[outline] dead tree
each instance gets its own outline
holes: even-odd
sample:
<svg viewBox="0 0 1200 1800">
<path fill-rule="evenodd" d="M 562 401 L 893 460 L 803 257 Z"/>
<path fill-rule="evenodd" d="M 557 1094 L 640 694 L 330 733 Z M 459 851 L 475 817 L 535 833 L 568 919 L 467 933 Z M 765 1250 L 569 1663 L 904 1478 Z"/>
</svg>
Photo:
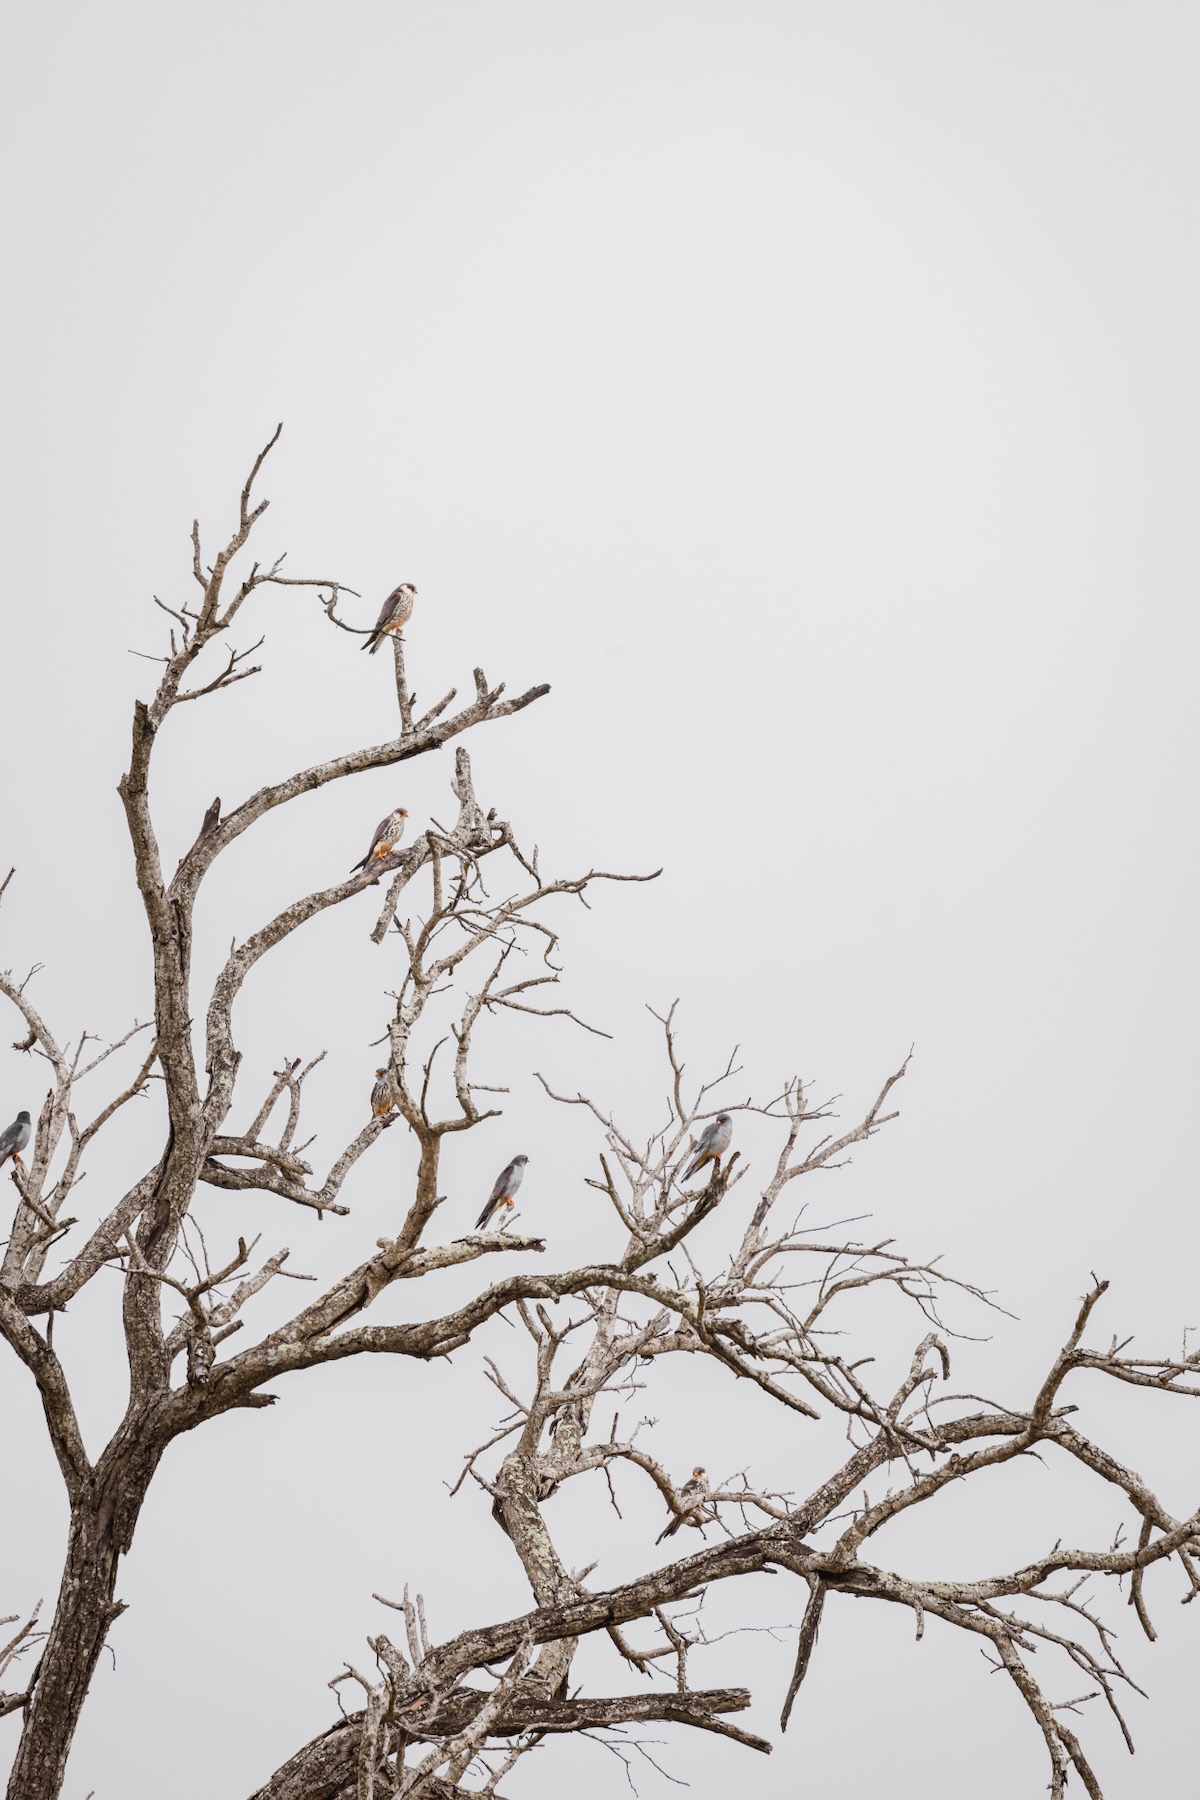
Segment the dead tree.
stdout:
<svg viewBox="0 0 1200 1800">
<path fill-rule="evenodd" d="M 269 1406 L 267 1386 L 298 1370 L 368 1354 L 427 1361 L 459 1349 L 502 1313 L 524 1334 L 527 1367 L 487 1369 L 508 1410 L 490 1441 L 466 1453 L 457 1488 L 484 1498 L 531 1591 L 530 1610 L 433 1642 L 420 1596 L 402 1597 L 403 1649 L 381 1631 L 371 1642 L 375 1668 L 334 1677 L 361 1689 L 361 1705 L 289 1758 L 254 1800 L 354 1800 L 495 1793 L 524 1756 L 557 1733 L 592 1736 L 654 1720 L 716 1733 L 762 1753 L 772 1745 L 729 1721 L 751 1699 L 743 1686 L 696 1687 L 692 1671 L 707 1646 L 700 1601 L 713 1584 L 769 1568 L 793 1575 L 802 1613 L 791 1670 L 780 1672 L 784 1729 L 815 1649 L 823 1607 L 840 1593 L 901 1606 L 980 1642 L 1016 1686 L 1045 1742 L 1055 1796 L 1073 1771 L 1091 1796 L 1102 1790 L 1068 1721 L 1084 1696 L 1053 1700 L 1029 1657 L 1044 1648 L 1120 1718 L 1121 1667 L 1110 1620 L 1081 1584 L 1122 1583 L 1145 1633 L 1152 1636 L 1145 1575 L 1158 1562 L 1181 1570 L 1187 1600 L 1199 1589 L 1200 1514 L 1172 1515 L 1145 1479 L 1078 1431 L 1063 1389 L 1079 1369 L 1166 1395 L 1196 1396 L 1197 1355 L 1147 1357 L 1085 1341 L 1106 1282 L 1094 1282 L 1039 1390 L 1011 1411 L 951 1392 L 946 1295 L 988 1305 L 984 1292 L 884 1243 L 813 1230 L 789 1203 L 795 1181 L 832 1166 L 887 1124 L 900 1067 L 853 1129 L 835 1135 L 796 1079 L 766 1103 L 722 1100 L 734 1075 L 688 1090 L 671 1011 L 661 1020 L 670 1081 L 666 1120 L 653 1128 L 622 1126 L 597 1102 L 543 1083 L 552 1100 L 587 1110 L 601 1139 L 594 1190 L 611 1214 L 612 1255 L 588 1266 L 500 1276 L 450 1311 L 378 1326 L 361 1318 L 385 1289 L 461 1263 L 546 1250 L 542 1239 L 494 1228 L 436 1241 L 442 1142 L 496 1114 L 470 1067 L 479 1022 L 513 1012 L 564 1015 L 544 994 L 559 978 L 552 902 L 624 876 L 598 871 L 550 880 L 507 822 L 478 801 L 466 748 L 455 751 L 453 821 L 418 830 L 410 845 L 294 902 L 232 947 L 206 997 L 193 993 L 190 949 L 203 881 L 218 857 L 268 813 L 334 781 L 404 762 L 530 706 L 545 686 L 508 698 L 476 669 L 473 696 L 456 710 L 454 691 L 418 714 L 399 637 L 392 638 L 399 734 L 262 787 L 224 813 L 216 800 L 171 878 L 163 870 L 148 788 L 156 744 L 176 708 L 254 675 L 248 652 L 229 647 L 217 674 L 191 673 L 268 584 L 314 589 L 337 629 L 343 585 L 284 576 L 281 560 L 233 574 L 266 503 L 252 501 L 265 450 L 243 488 L 236 528 L 210 564 L 192 535 L 196 605 L 161 606 L 173 623 L 155 695 L 135 707 L 130 763 L 120 785 L 153 956 L 155 1019 L 96 1052 L 56 1039 L 24 982 L 0 978 L 23 1023 L 17 1049 L 45 1061 L 52 1082 L 25 1163 L 14 1165 L 15 1209 L 0 1271 L 0 1333 L 36 1383 L 71 1509 L 62 1583 L 45 1638 L 31 1618 L 0 1656 L 0 1675 L 23 1650 L 25 1686 L 0 1701 L 21 1722 L 9 1800 L 56 1800 L 96 1662 L 121 1606 L 115 1585 L 151 1481 L 170 1442 L 233 1409 Z M 311 1061 L 290 1060 L 247 1102 L 235 1023 L 242 987 L 255 966 L 309 920 L 375 886 L 383 895 L 371 936 L 391 954 L 385 1102 L 319 1174 L 298 1135 Z M 890 1520 L 980 1472 L 1035 1453 L 1072 1458 L 1133 1512 L 1137 1542 L 1048 1550 L 1025 1567 L 968 1581 L 914 1580 L 867 1556 Z M 273 1330 L 246 1331 L 246 1309 L 267 1284 L 290 1276 L 284 1247 L 260 1258 L 246 1231 L 210 1254 L 192 1213 L 204 1185 L 341 1215 L 343 1183 L 396 1117 L 419 1146 L 417 1177 L 396 1235 Z M 807 1497 L 758 1490 L 745 1476 L 698 1477 L 685 1490 L 624 1417 L 663 1356 L 699 1357 L 713 1380 L 751 1382 L 797 1433 L 835 1419 L 847 1439 Z M 587 1475 L 613 1483 L 618 1472 L 656 1487 L 665 1508 L 664 1561 L 647 1544 L 645 1573 L 614 1588 L 593 1588 L 559 1551 L 545 1509 L 565 1483 Z M 98 1457 L 86 1453 L 52 1328 L 85 1285 L 114 1268 L 130 1375 L 126 1414 Z M 90 1143 L 149 1082 L 161 1083 L 166 1127 L 156 1154 L 101 1218 L 73 1215 Z M 778 1153 L 744 1230 L 722 1233 L 748 1169 L 736 1150 L 690 1186 L 682 1179 L 702 1124 L 720 1111 L 760 1114 L 778 1134 Z M 867 1376 L 873 1303 L 887 1293 L 911 1316 L 916 1341 L 903 1376 L 882 1388 Z M 641 1691 L 585 1695 L 574 1675 L 580 1644 L 594 1637 Z M 125 1057 L 137 1063 L 82 1126 L 81 1084 Z M 437 998 L 457 994 L 454 1023 L 432 1042 Z"/>
</svg>

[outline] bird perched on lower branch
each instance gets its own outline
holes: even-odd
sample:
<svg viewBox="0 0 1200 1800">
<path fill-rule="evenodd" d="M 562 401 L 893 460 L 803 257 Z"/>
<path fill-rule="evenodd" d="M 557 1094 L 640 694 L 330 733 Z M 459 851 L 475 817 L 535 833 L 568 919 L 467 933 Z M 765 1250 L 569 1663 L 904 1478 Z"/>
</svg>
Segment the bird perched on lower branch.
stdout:
<svg viewBox="0 0 1200 1800">
<path fill-rule="evenodd" d="M 367 854 L 352 868 L 351 873 L 355 873 L 366 868 L 372 863 L 390 856 L 401 839 L 408 813 L 404 807 L 397 807 L 378 824 Z"/>
<path fill-rule="evenodd" d="M 11 1157 L 15 1164 L 23 1169 L 24 1165 L 20 1154 L 28 1145 L 31 1135 L 31 1114 L 23 1109 L 16 1118 L 0 1135 L 0 1166 Z"/>
<path fill-rule="evenodd" d="M 700 1465 L 693 1469 L 691 1477 L 680 1487 L 678 1497 L 684 1509 L 680 1514 L 672 1516 L 656 1541 L 660 1543 L 666 1538 L 672 1536 L 685 1522 L 697 1528 L 701 1525 L 703 1517 L 703 1506 L 709 1490 L 706 1470 Z"/>
<path fill-rule="evenodd" d="M 417 590 L 411 583 L 405 582 L 398 585 L 384 601 L 377 621 L 362 648 L 374 654 L 386 634 L 401 635 L 403 627 L 411 617 Z"/>
<path fill-rule="evenodd" d="M 719 1171 L 721 1158 L 730 1145 L 732 1133 L 732 1121 L 730 1113 L 722 1113 L 712 1120 L 701 1135 L 696 1145 L 694 1157 L 681 1178 L 684 1182 L 690 1180 L 707 1162 L 715 1162 Z"/>
<path fill-rule="evenodd" d="M 477 1222 L 476 1230 L 483 1230 L 493 1215 L 503 1206 L 514 1207 L 516 1194 L 521 1184 L 528 1158 L 525 1154 L 519 1154 L 509 1163 L 498 1177 Z"/>
</svg>

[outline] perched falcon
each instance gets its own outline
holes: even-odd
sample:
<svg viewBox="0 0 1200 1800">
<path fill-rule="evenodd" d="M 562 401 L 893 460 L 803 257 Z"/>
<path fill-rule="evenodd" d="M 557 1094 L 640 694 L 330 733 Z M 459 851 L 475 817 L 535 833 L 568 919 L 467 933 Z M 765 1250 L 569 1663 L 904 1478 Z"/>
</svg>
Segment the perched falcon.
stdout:
<svg viewBox="0 0 1200 1800">
<path fill-rule="evenodd" d="M 719 1170 L 721 1157 L 729 1147 L 732 1134 L 732 1121 L 730 1113 L 722 1113 L 710 1122 L 698 1140 L 693 1159 L 681 1178 L 686 1182 L 706 1163 L 715 1162 Z"/>
<path fill-rule="evenodd" d="M 371 1103 L 373 1116 L 385 1118 L 395 1109 L 396 1103 L 391 1084 L 390 1069 L 380 1068 L 374 1072 L 377 1078 L 371 1092 Z"/>
<path fill-rule="evenodd" d="M 403 833 L 404 823 L 408 816 L 407 810 L 399 806 L 383 819 L 377 827 L 368 852 L 352 869 L 352 873 L 365 869 L 369 864 L 387 857 L 392 854 Z"/>
<path fill-rule="evenodd" d="M 516 1194 L 521 1184 L 528 1159 L 526 1155 L 520 1154 L 509 1163 L 497 1178 L 494 1186 L 477 1222 L 476 1230 L 483 1230 L 492 1216 L 502 1206 L 514 1207 Z"/>
<path fill-rule="evenodd" d="M 693 1469 L 691 1477 L 681 1485 L 678 1496 L 684 1509 L 681 1514 L 673 1516 L 655 1542 L 660 1542 L 672 1535 L 686 1522 L 698 1528 L 702 1521 L 704 1501 L 708 1493 L 708 1483 L 706 1471 L 701 1465 Z"/>
<path fill-rule="evenodd" d="M 208 1383 L 215 1359 L 216 1349 L 210 1332 L 206 1326 L 201 1330 L 193 1329 L 188 1339 L 187 1362 L 187 1380 L 189 1387 L 196 1389 Z"/>
<path fill-rule="evenodd" d="M 411 583 L 404 582 L 395 588 L 383 603 L 377 622 L 362 648 L 374 654 L 386 634 L 401 634 L 403 627 L 411 617 L 417 590 Z"/>
<path fill-rule="evenodd" d="M 16 1120 L 0 1134 L 0 1166 L 11 1157 L 16 1164 L 23 1167 L 20 1154 L 28 1145 L 31 1135 L 31 1114 L 27 1111 L 23 1110 L 18 1113 Z"/>
</svg>

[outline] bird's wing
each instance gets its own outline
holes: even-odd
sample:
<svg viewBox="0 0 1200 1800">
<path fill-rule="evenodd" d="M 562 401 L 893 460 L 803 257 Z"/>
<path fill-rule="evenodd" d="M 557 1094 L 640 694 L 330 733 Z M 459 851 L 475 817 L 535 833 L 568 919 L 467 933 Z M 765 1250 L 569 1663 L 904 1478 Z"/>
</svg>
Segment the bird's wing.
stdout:
<svg viewBox="0 0 1200 1800">
<path fill-rule="evenodd" d="M 17 1120 L 0 1132 L 0 1158 L 5 1157 L 19 1146 L 21 1135 L 21 1126 Z"/>
<path fill-rule="evenodd" d="M 402 597 L 400 590 L 396 589 L 389 594 L 382 604 L 374 629 L 375 634 L 380 632 L 391 620 L 398 608 Z"/>
<path fill-rule="evenodd" d="M 510 1162 L 500 1174 L 496 1180 L 487 1203 L 488 1209 L 510 1196 L 509 1179 L 513 1173 L 513 1166 Z"/>
<path fill-rule="evenodd" d="M 710 1123 L 702 1133 L 697 1142 L 693 1156 L 685 1172 L 684 1179 L 688 1179 L 703 1163 L 712 1152 L 715 1124 Z"/>
<path fill-rule="evenodd" d="M 396 823 L 396 814 L 392 811 L 380 822 L 376 829 L 368 853 L 368 857 L 375 849 L 392 831 Z"/>
<path fill-rule="evenodd" d="M 392 621 L 397 606 L 397 591 L 393 591 L 383 603 L 375 625 L 365 639 L 362 648 L 373 653 L 382 639 L 382 635 Z"/>
<path fill-rule="evenodd" d="M 352 874 L 366 867 L 371 861 L 375 850 L 392 827 L 395 817 L 394 813 L 384 818 L 379 824 L 376 829 L 367 852 L 353 867 Z"/>
</svg>

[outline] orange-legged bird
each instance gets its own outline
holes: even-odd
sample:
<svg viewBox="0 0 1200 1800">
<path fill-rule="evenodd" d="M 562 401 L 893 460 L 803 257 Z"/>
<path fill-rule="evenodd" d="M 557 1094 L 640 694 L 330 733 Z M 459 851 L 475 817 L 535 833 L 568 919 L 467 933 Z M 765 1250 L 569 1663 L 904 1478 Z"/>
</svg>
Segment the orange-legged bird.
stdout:
<svg viewBox="0 0 1200 1800">
<path fill-rule="evenodd" d="M 371 1092 L 371 1104 L 373 1117 L 386 1118 L 397 1106 L 392 1088 L 389 1068 L 379 1068 L 375 1070 L 376 1079 Z"/>
<path fill-rule="evenodd" d="M 477 1222 L 475 1230 L 483 1230 L 493 1215 L 503 1206 L 514 1207 L 516 1194 L 521 1184 L 528 1159 L 527 1155 L 521 1154 L 513 1159 L 499 1175 Z"/>
<path fill-rule="evenodd" d="M 384 600 L 377 622 L 361 648 L 374 654 L 386 634 L 402 634 L 403 627 L 411 617 L 417 590 L 411 583 L 405 582 L 398 585 Z"/>
<path fill-rule="evenodd" d="M 406 809 L 398 807 L 386 816 L 378 825 L 367 853 L 352 869 L 352 874 L 364 869 L 371 863 L 384 859 L 392 854 L 402 835 L 408 814 Z"/>
<path fill-rule="evenodd" d="M 701 1465 L 693 1469 L 692 1476 L 679 1488 L 679 1498 L 685 1507 L 683 1513 L 673 1516 L 655 1542 L 660 1542 L 672 1535 L 686 1522 L 698 1527 L 702 1521 L 703 1505 L 708 1493 L 708 1483 L 706 1471 Z"/>
<path fill-rule="evenodd" d="M 698 1140 L 693 1158 L 681 1179 L 685 1181 L 690 1180 L 707 1162 L 715 1162 L 719 1170 L 721 1157 L 729 1147 L 732 1134 L 732 1121 L 730 1113 L 722 1113 L 710 1122 Z"/>
<path fill-rule="evenodd" d="M 0 1166 L 11 1157 L 18 1166 L 24 1167 L 20 1154 L 28 1145 L 31 1135 L 31 1114 L 27 1111 L 21 1110 L 14 1121 L 0 1133 Z"/>
</svg>

